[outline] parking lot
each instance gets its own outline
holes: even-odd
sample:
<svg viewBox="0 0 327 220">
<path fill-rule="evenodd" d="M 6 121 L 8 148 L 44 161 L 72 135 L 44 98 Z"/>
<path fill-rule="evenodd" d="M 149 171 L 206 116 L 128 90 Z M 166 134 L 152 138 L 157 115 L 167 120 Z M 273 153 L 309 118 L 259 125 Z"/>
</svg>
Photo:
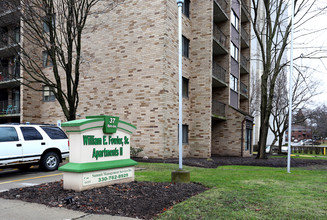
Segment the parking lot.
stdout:
<svg viewBox="0 0 327 220">
<path fill-rule="evenodd" d="M 58 181 L 62 179 L 62 172 L 58 171 L 58 170 L 51 172 L 45 172 L 38 169 L 38 166 L 34 166 L 27 171 L 21 171 L 17 169 L 7 168 L 9 169 L 0 169 L 0 192 L 5 191 L 12 188 L 18 188 L 30 186 L 48 182 Z"/>
</svg>

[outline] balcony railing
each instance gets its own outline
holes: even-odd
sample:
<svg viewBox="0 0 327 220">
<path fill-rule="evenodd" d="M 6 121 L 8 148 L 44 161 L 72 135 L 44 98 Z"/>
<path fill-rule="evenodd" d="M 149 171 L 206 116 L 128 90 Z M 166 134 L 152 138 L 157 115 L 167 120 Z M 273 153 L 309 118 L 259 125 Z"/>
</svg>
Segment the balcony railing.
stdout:
<svg viewBox="0 0 327 220">
<path fill-rule="evenodd" d="M 240 91 L 241 95 L 244 95 L 242 96 L 248 97 L 248 88 L 244 83 L 240 82 Z"/>
<path fill-rule="evenodd" d="M 247 4 L 247 0 L 241 0 L 241 3 L 242 7 L 241 7 L 243 11 L 242 12 L 241 20 L 242 22 L 245 21 L 249 21 L 249 18 L 251 10 L 249 10 L 249 8 Z"/>
<path fill-rule="evenodd" d="M 3 14 L 5 14 L 9 12 L 9 13 L 14 10 L 16 10 L 19 6 L 20 3 L 19 0 L 12 0 L 8 1 L 0 1 L 0 17 Z"/>
<path fill-rule="evenodd" d="M 9 104 L 8 100 L 4 100 L 6 101 L 0 101 L 0 115 L 6 115 L 19 114 L 20 112 L 20 104 L 19 100 L 15 101 L 12 102 L 14 103 Z"/>
<path fill-rule="evenodd" d="M 18 79 L 20 76 L 20 70 L 19 66 L 16 66 L 16 68 L 12 68 L 10 72 L 12 73 L 9 73 L 9 68 L 0 69 L 0 82 L 9 81 L 9 80 Z"/>
<path fill-rule="evenodd" d="M 250 39 L 249 35 L 245 29 L 243 28 L 245 27 L 241 27 L 241 36 L 242 40 L 246 43 L 247 46 L 249 46 Z"/>
<path fill-rule="evenodd" d="M 225 35 L 223 33 L 219 28 L 218 26 L 214 24 L 213 27 L 213 35 L 217 42 L 219 42 L 219 44 L 225 48 L 226 48 L 226 39 L 227 39 Z"/>
<path fill-rule="evenodd" d="M 4 32 L 0 33 L 0 48 L 7 47 L 18 44 L 20 41 L 20 29 L 18 28 L 14 30 L 9 34 L 8 32 Z"/>
<path fill-rule="evenodd" d="M 244 55 L 240 54 L 240 59 L 241 63 L 240 61 L 241 67 L 246 71 L 241 71 L 241 73 L 249 72 L 249 68 L 248 67 L 249 61 Z"/>
<path fill-rule="evenodd" d="M 213 68 L 212 66 L 213 75 L 214 77 L 223 82 L 226 83 L 226 70 L 221 67 L 217 62 L 213 62 Z"/>
<path fill-rule="evenodd" d="M 225 11 L 226 11 L 228 4 L 226 0 L 215 0 L 216 3 Z"/>
<path fill-rule="evenodd" d="M 226 109 L 226 104 L 223 103 L 215 100 L 213 101 L 212 102 L 212 114 L 215 116 L 225 117 L 226 116 L 226 112 L 225 107 Z"/>
</svg>

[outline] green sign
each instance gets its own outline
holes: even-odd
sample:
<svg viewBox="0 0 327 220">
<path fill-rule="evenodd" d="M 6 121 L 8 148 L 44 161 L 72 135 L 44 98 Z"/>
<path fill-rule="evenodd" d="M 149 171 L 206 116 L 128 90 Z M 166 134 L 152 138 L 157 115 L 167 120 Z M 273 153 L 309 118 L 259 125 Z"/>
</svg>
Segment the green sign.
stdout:
<svg viewBox="0 0 327 220">
<path fill-rule="evenodd" d="M 103 118 L 104 120 L 103 134 L 104 133 L 108 134 L 112 133 L 116 133 L 119 121 L 119 117 L 109 116 L 87 116 L 86 119 L 97 118 Z"/>
</svg>

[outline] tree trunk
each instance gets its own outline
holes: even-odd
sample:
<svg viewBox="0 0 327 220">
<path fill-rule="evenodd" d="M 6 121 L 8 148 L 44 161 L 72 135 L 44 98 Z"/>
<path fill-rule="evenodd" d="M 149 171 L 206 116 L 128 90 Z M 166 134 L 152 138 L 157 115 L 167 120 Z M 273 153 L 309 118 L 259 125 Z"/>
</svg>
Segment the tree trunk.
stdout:
<svg viewBox="0 0 327 220">
<path fill-rule="evenodd" d="M 266 152 L 266 146 L 268 130 L 268 127 L 266 126 L 261 125 L 260 127 L 260 131 L 258 151 L 257 159 L 267 159 Z"/>
<path fill-rule="evenodd" d="M 279 135 L 279 141 L 278 150 L 278 154 L 281 154 L 282 152 L 282 145 L 283 137 L 283 133 L 280 137 Z"/>
</svg>

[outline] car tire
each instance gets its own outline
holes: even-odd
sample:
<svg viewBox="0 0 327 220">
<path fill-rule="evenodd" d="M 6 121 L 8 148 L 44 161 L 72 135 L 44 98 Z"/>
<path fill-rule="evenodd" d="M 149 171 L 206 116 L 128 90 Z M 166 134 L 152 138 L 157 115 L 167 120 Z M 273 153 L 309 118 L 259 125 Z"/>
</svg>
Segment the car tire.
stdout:
<svg viewBox="0 0 327 220">
<path fill-rule="evenodd" d="M 41 163 L 40 164 L 43 169 L 47 171 L 53 171 L 58 169 L 59 163 L 59 158 L 57 154 L 58 153 L 52 152 L 48 152 L 44 154 L 41 159 Z"/>
</svg>

